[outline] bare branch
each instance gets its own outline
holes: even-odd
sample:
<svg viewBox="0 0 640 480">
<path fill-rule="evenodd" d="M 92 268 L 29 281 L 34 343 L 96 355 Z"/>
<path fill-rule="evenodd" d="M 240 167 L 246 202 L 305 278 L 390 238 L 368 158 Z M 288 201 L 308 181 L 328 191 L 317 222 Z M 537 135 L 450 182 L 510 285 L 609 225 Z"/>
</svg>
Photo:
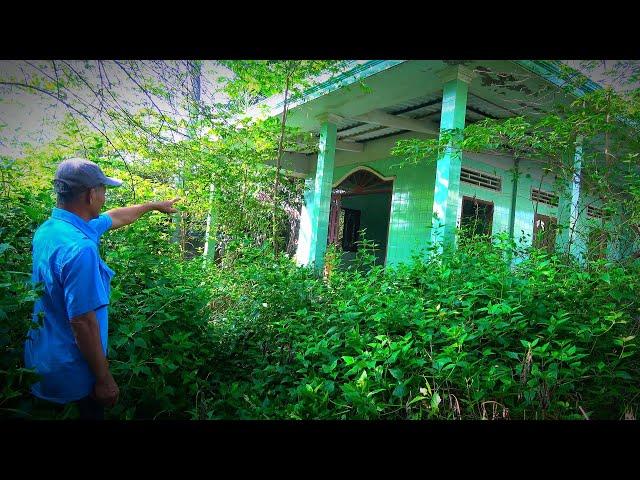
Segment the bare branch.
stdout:
<svg viewBox="0 0 640 480">
<path fill-rule="evenodd" d="M 108 136 L 83 112 L 82 112 L 64 100 L 56 98 L 56 95 L 44 89 L 32 85 L 15 82 L 10 82 L 0 81 L 0 85 L 14 86 L 25 89 L 37 91 L 57 100 L 69 109 L 79 114 L 104 137 L 107 141 L 114 149 L 117 154 L 122 160 L 128 173 L 129 173 L 131 181 L 131 185 L 134 201 L 136 196 L 135 191 L 135 187 L 133 175 L 126 160 L 117 147 L 113 144 Z"/>
</svg>

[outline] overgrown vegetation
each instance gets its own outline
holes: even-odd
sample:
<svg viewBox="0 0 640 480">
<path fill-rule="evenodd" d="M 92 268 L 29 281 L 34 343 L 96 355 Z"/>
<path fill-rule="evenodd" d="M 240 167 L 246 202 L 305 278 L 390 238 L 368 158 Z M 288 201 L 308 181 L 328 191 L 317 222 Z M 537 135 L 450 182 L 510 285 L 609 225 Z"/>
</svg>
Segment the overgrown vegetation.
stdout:
<svg viewBox="0 0 640 480">
<path fill-rule="evenodd" d="M 452 254 L 390 270 L 373 265 L 373 257 L 366 248 L 359 250 L 357 265 L 348 270 L 335 269 L 325 282 L 306 269 L 295 267 L 287 257 L 274 258 L 270 246 L 231 245 L 226 266 L 204 265 L 201 259 L 180 261 L 177 247 L 165 240 L 168 225 L 153 225 L 160 217 L 148 217 L 118 237 L 117 232 L 105 238 L 106 260 L 117 272 L 112 296 L 110 344 L 111 366 L 124 392 L 119 403 L 109 414 L 111 418 L 305 418 L 326 419 L 505 418 L 518 419 L 619 418 L 636 413 L 639 399 L 636 333 L 640 327 L 640 277 L 637 265 L 625 268 L 600 261 L 586 269 L 540 251 L 518 252 L 506 238 L 498 243 L 468 242 Z M 28 237 L 21 241 L 3 235 L 3 249 L 22 248 L 21 256 L 3 256 L 3 330 L 12 333 L 3 347 L 3 412 L 48 417 L 52 412 L 31 410 L 26 388 L 33 377 L 19 369 L 23 338 L 34 297 L 25 286 L 25 275 L 8 271 L 26 271 L 29 264 Z M 2 213 L 4 233 L 22 223 L 38 224 L 25 215 L 31 206 L 13 204 L 12 216 Z M 525 253 L 527 257 L 514 268 L 504 258 Z"/>
<path fill-rule="evenodd" d="M 36 375 L 22 368 L 23 344 L 38 291 L 30 285 L 32 233 L 48 216 L 54 204 L 50 181 L 58 161 L 78 153 L 100 163 L 107 173 L 125 180 L 130 188 L 109 190 L 107 208 L 180 194 L 184 199 L 179 241 L 175 241 L 176 224 L 165 216 L 151 214 L 129 227 L 104 235 L 101 246 L 103 258 L 117 273 L 113 280 L 110 313 L 110 363 L 122 393 L 118 405 L 107 413 L 112 419 L 585 419 L 636 418 L 640 398 L 637 334 L 640 328 L 640 262 L 630 257 L 616 261 L 592 258 L 581 264 L 563 254 L 523 248 L 500 235 L 491 242 L 460 239 L 459 249 L 440 256 L 417 256 L 411 264 L 393 268 L 375 266 L 370 244 L 364 240 L 352 269 L 333 268 L 327 278 L 318 277 L 312 270 L 296 267 L 287 255 L 273 255 L 274 230 L 281 241 L 291 234 L 292 215 L 300 206 L 301 183 L 281 179 L 274 194 L 274 170 L 264 165 L 278 154 L 282 131 L 276 118 L 238 130 L 228 124 L 231 113 L 250 105 L 260 96 L 284 90 L 287 67 L 245 62 L 228 62 L 240 75 L 228 88 L 231 98 L 228 109 L 215 112 L 201 108 L 191 123 L 191 134 L 175 142 L 140 133 L 157 127 L 180 130 L 183 126 L 151 110 L 124 121 L 122 112 L 112 111 L 120 130 L 107 139 L 68 116 L 57 139 L 45 147 L 28 149 L 23 159 L 3 158 L 0 164 L 0 409 L 2 417 L 75 418 L 74 406 L 60 411 L 34 401 L 27 390 Z M 626 103 L 605 111 L 602 98 L 593 96 L 593 104 L 573 105 L 579 111 L 534 125 L 523 120 L 471 126 L 465 133 L 464 149 L 507 148 L 531 155 L 542 152 L 559 162 L 578 132 L 586 137 L 585 114 L 593 115 L 592 133 L 614 128 L 611 115 L 638 115 Z M 606 197 L 607 205 L 623 205 L 626 227 L 638 223 L 637 143 L 629 140 L 618 157 L 615 178 L 588 165 L 598 165 L 595 155 L 585 159 L 586 178 Z M 445 134 L 441 142 L 401 144 L 398 150 L 408 161 L 427 158 L 450 141 Z M 202 258 L 204 227 L 209 210 L 215 213 L 216 256 Z M 329 64 L 309 64 L 294 75 L 317 73 Z M 286 128 L 283 143 L 301 141 L 302 135 Z M 606 161 L 614 150 L 613 134 L 606 151 L 596 149 Z M 582 130 L 567 128 L 567 117 Z M 166 84 L 156 93 L 170 96 Z"/>
</svg>

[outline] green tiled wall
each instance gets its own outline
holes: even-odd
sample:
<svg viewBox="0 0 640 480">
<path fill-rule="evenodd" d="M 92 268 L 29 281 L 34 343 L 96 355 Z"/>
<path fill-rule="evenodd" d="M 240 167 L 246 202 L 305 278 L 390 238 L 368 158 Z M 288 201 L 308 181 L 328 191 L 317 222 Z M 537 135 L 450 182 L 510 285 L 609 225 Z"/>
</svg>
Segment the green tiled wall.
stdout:
<svg viewBox="0 0 640 480">
<path fill-rule="evenodd" d="M 463 154 L 462 166 L 465 167 L 500 177 L 502 182 L 501 188 L 500 192 L 492 190 L 487 188 L 475 186 L 464 182 L 460 182 L 460 193 L 461 199 L 458 206 L 457 215 L 457 226 L 460 224 L 462 200 L 462 196 L 475 197 L 480 200 L 488 201 L 493 203 L 494 207 L 492 230 L 493 234 L 509 231 L 509 221 L 511 208 L 512 188 L 513 174 L 505 169 L 490 165 L 470 158 L 469 155 Z"/>
<path fill-rule="evenodd" d="M 532 200 L 532 189 L 538 189 L 549 192 L 555 192 L 554 182 L 554 178 L 548 175 L 541 177 L 539 167 L 526 162 L 520 162 L 518 180 L 516 202 L 515 201 L 516 208 L 514 226 L 514 240 L 522 246 L 530 246 L 533 241 L 534 217 L 536 212 L 543 215 L 558 218 L 558 207 L 538 202 Z"/>
<path fill-rule="evenodd" d="M 386 261 L 388 265 L 409 261 L 411 256 L 427 246 L 429 240 L 432 214 L 435 171 L 435 164 L 426 164 L 414 165 L 399 167 L 399 159 L 387 159 L 368 163 L 364 163 L 358 166 L 366 166 L 386 177 L 394 176 L 388 239 Z M 336 168 L 334 178 L 339 179 L 358 167 L 356 164 Z"/>
<path fill-rule="evenodd" d="M 297 259 L 300 264 L 316 263 L 321 266 L 326 249 L 331 185 L 340 181 L 348 174 L 362 167 L 368 167 L 383 177 L 393 177 L 393 190 L 388 225 L 388 236 L 386 240 L 386 265 L 393 265 L 409 261 L 413 255 L 425 254 L 431 240 L 436 172 L 436 164 L 432 162 L 401 166 L 402 160 L 390 157 L 389 152 L 397 139 L 385 139 L 369 144 L 363 153 L 341 154 L 341 163 L 336 167 L 331 154 L 318 161 L 320 166 L 306 179 L 305 205 L 302 210 Z M 557 218 L 560 225 L 568 223 L 568 204 L 565 190 L 560 189 L 552 171 L 543 174 L 539 163 L 527 160 L 520 160 L 515 203 L 513 199 L 514 163 L 510 157 L 463 152 L 462 166 L 501 177 L 502 184 L 499 192 L 461 182 L 455 204 L 451 204 L 458 226 L 460 221 L 463 195 L 494 203 L 492 233 L 509 232 L 512 217 L 514 239 L 524 247 L 532 244 L 535 212 Z M 582 192 L 580 198 L 579 215 L 570 251 L 580 259 L 583 254 L 589 229 L 594 222 L 586 217 L 586 204 L 594 199 Z M 561 197 L 558 207 L 536 202 L 530 197 L 534 188 L 557 193 Z M 608 246 L 609 254 L 614 257 L 623 255 L 623 251 L 634 247 L 620 243 Z M 328 135 L 329 142 L 335 141 L 335 130 L 326 130 L 323 135 Z M 558 247 L 566 247 L 567 238 L 559 235 Z M 381 217 L 370 224 L 387 224 L 387 219 Z M 380 236 L 381 229 L 376 229 L 376 236 Z M 321 173 L 322 178 L 316 178 L 317 172 Z M 512 204 L 516 208 L 512 216 Z M 448 202 L 454 197 L 448 196 Z"/>
</svg>

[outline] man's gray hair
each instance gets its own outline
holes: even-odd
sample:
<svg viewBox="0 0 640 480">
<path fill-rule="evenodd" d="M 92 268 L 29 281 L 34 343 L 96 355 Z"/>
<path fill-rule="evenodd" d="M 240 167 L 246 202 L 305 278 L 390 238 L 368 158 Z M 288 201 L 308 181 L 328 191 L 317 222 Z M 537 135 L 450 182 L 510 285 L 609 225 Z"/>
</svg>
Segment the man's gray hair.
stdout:
<svg viewBox="0 0 640 480">
<path fill-rule="evenodd" d="M 79 187 L 73 188 L 64 182 L 59 180 L 53 180 L 54 190 L 57 196 L 57 200 L 59 204 L 69 204 L 75 201 L 80 195 L 89 189 L 85 187 Z"/>
<path fill-rule="evenodd" d="M 67 204 L 74 201 L 79 195 L 89 189 L 101 185 L 120 186 L 122 181 L 105 175 L 97 164 L 89 160 L 82 158 L 70 158 L 60 163 L 56 171 L 54 179 L 54 189 L 58 196 L 58 203 Z"/>
</svg>

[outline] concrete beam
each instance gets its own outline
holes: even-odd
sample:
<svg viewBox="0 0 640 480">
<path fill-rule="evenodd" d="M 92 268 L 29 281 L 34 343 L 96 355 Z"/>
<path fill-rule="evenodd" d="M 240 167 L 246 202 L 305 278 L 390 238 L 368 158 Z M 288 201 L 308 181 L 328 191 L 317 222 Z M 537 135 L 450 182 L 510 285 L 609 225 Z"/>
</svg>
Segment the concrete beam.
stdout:
<svg viewBox="0 0 640 480">
<path fill-rule="evenodd" d="M 353 141 L 348 141 L 336 140 L 336 150 L 347 151 L 352 152 L 356 152 L 360 153 L 364 151 L 364 144 Z M 311 155 L 312 153 L 308 151 L 308 147 L 300 143 L 297 143 L 299 151 L 295 153 L 302 155 Z"/>
<path fill-rule="evenodd" d="M 315 154 L 306 154 L 302 153 L 286 151 L 282 153 L 281 164 L 281 169 L 295 176 L 306 176 L 314 170 L 315 164 Z M 265 162 L 268 165 L 275 166 L 275 159 L 271 159 Z"/>
<path fill-rule="evenodd" d="M 351 141 L 336 140 L 336 149 L 339 150 L 354 152 L 363 152 L 364 148 L 364 144 Z"/>
<path fill-rule="evenodd" d="M 455 80 L 470 84 L 473 79 L 477 76 L 475 72 L 461 65 L 456 66 L 448 67 L 437 73 L 443 83 L 448 83 Z"/>
<path fill-rule="evenodd" d="M 367 123 L 375 124 L 387 127 L 437 135 L 440 133 L 439 132 L 426 123 L 421 121 L 395 115 L 389 114 L 381 110 L 375 110 L 364 114 L 352 117 L 353 119 Z"/>
</svg>

